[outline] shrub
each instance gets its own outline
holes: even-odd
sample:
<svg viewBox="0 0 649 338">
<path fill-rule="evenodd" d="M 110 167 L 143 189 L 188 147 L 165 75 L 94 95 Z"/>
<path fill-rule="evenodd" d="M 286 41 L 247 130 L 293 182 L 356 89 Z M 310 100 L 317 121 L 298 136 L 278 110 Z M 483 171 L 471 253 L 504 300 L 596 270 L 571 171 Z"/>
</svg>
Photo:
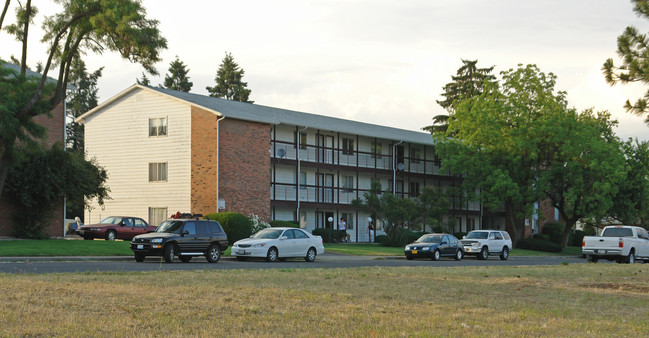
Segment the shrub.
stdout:
<svg viewBox="0 0 649 338">
<path fill-rule="evenodd" d="M 583 241 L 583 237 L 586 236 L 594 236 L 595 234 L 594 228 L 590 230 L 592 231 L 584 230 L 574 230 L 570 233 L 568 243 L 569 246 L 581 246 Z"/>
<path fill-rule="evenodd" d="M 555 222 L 548 222 L 543 226 L 542 230 L 542 234 L 549 236 L 550 241 L 558 244 L 561 243 L 561 239 L 564 227 L 565 227 L 563 224 Z"/>
<path fill-rule="evenodd" d="M 251 220 L 252 228 L 251 230 L 253 234 L 254 234 L 266 228 L 270 227 L 270 224 L 262 220 L 259 216 L 255 214 L 251 214 L 249 217 L 250 222 Z"/>
<path fill-rule="evenodd" d="M 247 238 L 252 235 L 252 227 L 253 225 L 250 219 L 242 214 L 234 212 L 223 212 L 219 213 L 214 213 L 206 215 L 205 219 L 218 221 L 227 235 L 229 243 L 233 243 L 241 239 Z"/>
<path fill-rule="evenodd" d="M 533 238 L 528 238 L 526 239 L 522 239 L 517 242 L 517 248 L 524 249 L 540 251 L 549 252 L 561 252 L 562 250 L 561 246 L 557 243 L 550 241 Z"/>
<path fill-rule="evenodd" d="M 296 221 L 288 221 L 278 220 L 274 220 L 270 222 L 270 226 L 273 227 L 290 227 L 299 228 L 299 223 Z"/>
<path fill-rule="evenodd" d="M 343 239 L 342 238 L 346 237 L 346 232 L 341 230 L 334 230 L 330 228 L 317 228 L 312 231 L 312 234 L 317 236 L 321 236 L 323 240 L 323 242 L 328 243 L 339 242 Z"/>
<path fill-rule="evenodd" d="M 546 241 L 550 241 L 550 236 L 548 235 L 546 235 L 538 233 L 532 236 L 532 238 Z"/>
<path fill-rule="evenodd" d="M 376 242 L 382 245 L 387 246 L 389 241 L 389 240 L 387 235 L 380 235 L 376 236 Z"/>
</svg>

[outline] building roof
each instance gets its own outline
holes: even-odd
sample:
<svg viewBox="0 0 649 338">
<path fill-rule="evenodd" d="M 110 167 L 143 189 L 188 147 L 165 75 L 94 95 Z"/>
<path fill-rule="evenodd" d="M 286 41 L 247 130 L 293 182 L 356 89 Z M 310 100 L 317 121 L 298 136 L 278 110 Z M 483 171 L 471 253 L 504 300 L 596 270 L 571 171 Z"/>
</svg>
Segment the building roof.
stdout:
<svg viewBox="0 0 649 338">
<path fill-rule="evenodd" d="M 8 62 L 4 62 L 0 60 L 0 66 L 11 69 L 17 72 L 20 72 L 20 66 Z M 34 77 L 41 78 L 42 74 L 33 71 L 27 68 L 25 74 L 26 72 L 26 76 L 31 77 L 29 78 Z M 51 83 L 55 83 L 58 81 L 57 80 L 48 76 L 47 78 L 47 82 Z M 67 85 L 67 89 L 70 90 L 76 90 L 76 87 L 68 83 Z"/>
<path fill-rule="evenodd" d="M 144 86 L 136 84 L 117 95 L 90 111 L 77 118 L 77 122 L 82 121 L 91 115 L 97 112 L 107 105 L 133 90 L 137 88 L 154 91 L 205 109 L 228 118 L 278 125 L 290 125 L 312 129 L 333 131 L 348 134 L 387 139 L 423 144 L 435 144 L 430 133 L 412 131 L 350 120 L 289 110 L 223 99 L 202 95 L 149 86 Z"/>
</svg>

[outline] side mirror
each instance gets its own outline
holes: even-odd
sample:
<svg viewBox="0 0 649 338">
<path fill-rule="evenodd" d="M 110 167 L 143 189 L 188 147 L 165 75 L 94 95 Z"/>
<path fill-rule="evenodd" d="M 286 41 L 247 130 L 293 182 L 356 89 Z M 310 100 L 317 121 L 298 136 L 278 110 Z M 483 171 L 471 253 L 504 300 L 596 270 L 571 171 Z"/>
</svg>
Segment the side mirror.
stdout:
<svg viewBox="0 0 649 338">
<path fill-rule="evenodd" d="M 448 242 L 444 241 L 443 241 L 439 244 L 442 245 L 448 244 Z"/>
<path fill-rule="evenodd" d="M 181 234 L 184 238 L 185 235 L 189 235 L 189 232 L 190 231 L 186 230 Z"/>
<path fill-rule="evenodd" d="M 278 239 L 283 240 L 285 240 L 289 238 L 286 236 L 282 236 Z"/>
</svg>

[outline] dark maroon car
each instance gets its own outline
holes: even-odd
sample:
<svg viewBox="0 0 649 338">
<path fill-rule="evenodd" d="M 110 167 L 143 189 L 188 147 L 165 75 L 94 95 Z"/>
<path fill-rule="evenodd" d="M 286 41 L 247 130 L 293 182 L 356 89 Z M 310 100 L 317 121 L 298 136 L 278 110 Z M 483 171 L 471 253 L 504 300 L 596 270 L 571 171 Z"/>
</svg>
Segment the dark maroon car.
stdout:
<svg viewBox="0 0 649 338">
<path fill-rule="evenodd" d="M 99 224 L 85 225 L 79 227 L 75 232 L 86 240 L 91 240 L 95 238 L 102 238 L 110 241 L 117 239 L 130 240 L 137 235 L 152 232 L 156 230 L 156 227 L 150 226 L 147 222 L 140 218 L 135 217 L 117 216 L 113 216 L 103 219 Z"/>
</svg>

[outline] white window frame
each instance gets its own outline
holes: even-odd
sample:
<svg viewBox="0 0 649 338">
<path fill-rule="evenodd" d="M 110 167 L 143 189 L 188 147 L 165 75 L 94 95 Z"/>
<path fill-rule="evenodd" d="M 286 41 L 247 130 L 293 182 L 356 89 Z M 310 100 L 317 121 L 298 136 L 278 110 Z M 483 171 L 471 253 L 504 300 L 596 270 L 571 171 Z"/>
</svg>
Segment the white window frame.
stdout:
<svg viewBox="0 0 649 338">
<path fill-rule="evenodd" d="M 168 135 L 168 120 L 166 116 L 165 117 L 153 118 L 149 118 L 149 137 L 160 137 Z"/>
<path fill-rule="evenodd" d="M 168 162 L 158 162 L 156 163 L 149 163 L 149 182 L 168 182 Z"/>
<path fill-rule="evenodd" d="M 148 221 L 150 225 L 155 226 L 159 226 L 163 221 L 167 219 L 167 212 L 168 208 L 166 207 L 149 207 L 148 209 L 149 213 L 149 217 Z"/>
</svg>

